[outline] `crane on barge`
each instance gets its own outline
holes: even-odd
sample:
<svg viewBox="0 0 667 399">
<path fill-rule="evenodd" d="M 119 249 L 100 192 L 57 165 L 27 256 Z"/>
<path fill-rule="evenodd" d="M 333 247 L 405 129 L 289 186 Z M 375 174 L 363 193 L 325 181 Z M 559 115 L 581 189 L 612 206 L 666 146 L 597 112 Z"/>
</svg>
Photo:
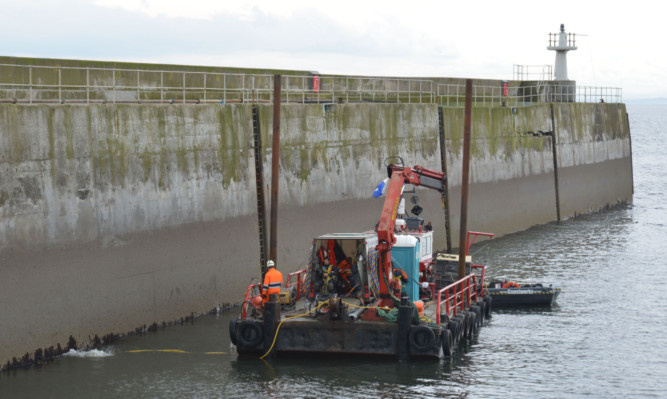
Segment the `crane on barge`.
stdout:
<svg viewBox="0 0 667 399">
<path fill-rule="evenodd" d="M 387 167 L 389 180 L 386 197 L 377 227 L 378 244 L 376 248 L 379 254 L 379 273 L 384 277 L 392 275 L 393 266 L 391 260 L 391 249 L 396 242 L 395 229 L 399 206 L 404 186 L 408 184 L 415 186 L 421 186 L 439 191 L 444 198 L 447 180 L 444 172 L 428 169 L 420 166 L 408 167 L 390 163 Z M 393 307 L 396 301 L 391 298 L 392 294 L 386 278 L 380 278 L 380 297 L 376 305 L 380 307 Z M 395 286 L 393 291 L 400 296 L 400 287 Z"/>
<path fill-rule="evenodd" d="M 420 186 L 438 191 L 444 196 L 447 182 L 445 173 L 419 166 L 407 167 L 400 163 L 387 165 L 386 195 L 376 230 L 359 233 L 330 233 L 314 238 L 309 268 L 290 274 L 286 285 L 290 300 L 282 302 L 282 295 L 251 314 L 246 313 L 254 284 L 248 287 L 240 319 L 230 320 L 230 336 L 239 354 L 288 356 L 293 355 L 334 354 L 384 356 L 395 356 L 400 362 L 415 357 L 439 358 L 442 354 L 451 355 L 454 346 L 463 336 L 468 337 L 480 326 L 483 315 L 488 314 L 483 300 L 479 296 L 484 279 L 472 274 L 432 291 L 432 298 L 420 310 L 409 294 L 403 295 L 401 284 L 389 284 L 395 268 L 404 266 L 391 258 L 399 248 L 411 248 L 420 254 L 417 237 L 432 237 L 431 232 L 408 231 L 398 233 L 396 229 L 403 189 L 407 185 Z M 320 265 L 317 252 L 321 245 L 333 241 L 339 242 L 346 253 L 355 252 L 365 277 L 361 284 L 365 293 L 370 289 L 370 275 L 378 278 L 371 298 L 366 299 L 320 288 L 323 292 L 317 290 L 314 277 Z M 411 238 L 414 247 L 404 247 L 406 238 Z M 291 276 L 297 277 L 297 286 L 292 286 L 289 280 Z M 416 278 L 413 268 L 412 279 Z"/>
</svg>

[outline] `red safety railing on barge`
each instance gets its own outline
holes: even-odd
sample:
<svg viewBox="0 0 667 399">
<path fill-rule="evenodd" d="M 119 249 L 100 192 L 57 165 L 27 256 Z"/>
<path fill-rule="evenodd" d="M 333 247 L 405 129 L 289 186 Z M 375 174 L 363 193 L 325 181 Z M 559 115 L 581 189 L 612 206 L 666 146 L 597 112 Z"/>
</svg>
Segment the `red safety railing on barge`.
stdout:
<svg viewBox="0 0 667 399">
<path fill-rule="evenodd" d="M 483 265 L 474 265 L 474 264 L 470 266 L 474 269 L 479 269 L 480 269 L 480 271 L 479 275 L 474 275 L 474 270 L 472 272 L 475 277 L 479 279 L 477 286 L 478 290 L 478 292 L 477 290 L 478 295 L 482 295 L 485 280 L 486 274 L 486 269 L 487 267 Z"/>
<path fill-rule="evenodd" d="M 445 314 L 450 318 L 456 315 L 460 309 L 462 311 L 478 301 L 482 295 L 486 272 L 486 266 L 472 264 L 471 274 L 439 290 L 436 295 L 436 321 L 439 325 L 441 321 L 441 312 L 443 304 L 445 308 Z M 478 236 L 485 236 L 492 240 L 495 234 L 480 232 L 468 231 L 466 239 L 466 256 L 468 256 L 470 247 Z M 475 268 L 480 270 L 479 275 L 475 274 Z M 442 297 L 444 293 L 445 298 Z"/>
<path fill-rule="evenodd" d="M 477 232 L 469 231 L 467 232 L 466 243 L 466 256 L 468 256 L 470 247 L 474 242 L 478 235 L 479 236 L 485 236 L 490 238 L 488 239 L 492 239 L 495 235 L 491 233 Z M 472 235 L 472 239 L 471 241 L 471 237 Z"/>
<path fill-rule="evenodd" d="M 242 311 L 241 318 L 246 320 L 247 310 L 248 306 L 251 305 L 252 301 L 254 297 L 261 294 L 261 283 L 253 283 L 255 284 L 250 284 L 247 288 L 246 294 L 245 294 L 242 306 Z"/>
<path fill-rule="evenodd" d="M 480 276 L 473 273 L 437 291 L 436 296 L 436 323 L 440 324 L 441 320 L 442 308 L 444 306 L 445 314 L 450 318 L 456 315 L 459 311 L 463 311 L 478 301 L 481 297 L 486 270 L 486 266 L 480 265 L 470 265 L 474 269 L 481 269 Z"/>
<path fill-rule="evenodd" d="M 307 269 L 304 269 L 291 273 L 288 275 L 286 283 L 285 288 L 291 288 L 291 280 L 293 276 L 298 276 L 296 280 L 297 290 L 296 289 L 297 295 L 296 300 L 298 301 L 301 297 L 302 294 L 305 294 L 305 287 L 303 283 L 304 277 Z"/>
<path fill-rule="evenodd" d="M 255 283 L 248 286 L 244 297 L 242 308 L 242 313 L 241 318 L 245 319 L 247 315 L 247 310 L 249 305 L 252 305 L 252 301 L 254 297 L 261 294 L 261 283 Z M 304 289 L 303 278 L 305 276 L 306 268 L 298 271 L 290 273 L 287 278 L 285 288 L 290 288 L 292 285 L 292 277 L 297 276 L 295 284 L 297 285 L 296 296 L 297 294 L 296 300 L 300 299 Z"/>
</svg>

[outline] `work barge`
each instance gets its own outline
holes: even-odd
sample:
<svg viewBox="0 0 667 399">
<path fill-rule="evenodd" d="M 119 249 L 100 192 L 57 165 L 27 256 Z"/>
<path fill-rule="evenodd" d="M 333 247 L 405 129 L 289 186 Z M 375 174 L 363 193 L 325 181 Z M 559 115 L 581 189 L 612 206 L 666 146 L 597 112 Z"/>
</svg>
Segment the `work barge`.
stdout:
<svg viewBox="0 0 667 399">
<path fill-rule="evenodd" d="M 400 361 L 412 358 L 438 358 L 451 355 L 461 340 L 471 338 L 491 315 L 491 297 L 481 297 L 486 265 L 470 265 L 473 272 L 465 277 L 436 291 L 431 298 L 424 298 L 422 311 L 404 294 L 393 308 L 380 306 L 375 298 L 366 299 L 358 296 L 344 296 L 313 300 L 308 297 L 307 268 L 288 275 L 285 295 L 275 296 L 261 308 L 252 303 L 258 284 L 249 285 L 242 309 L 242 317 L 230 321 L 230 337 L 239 354 L 260 357 L 302 356 L 327 354 L 332 355 L 365 355 L 394 357 Z M 356 235 L 340 234 L 335 238 L 342 241 L 355 240 L 373 240 L 373 233 Z M 326 239 L 333 236 L 327 235 L 319 238 Z M 459 256 L 451 255 L 456 261 Z"/>
<path fill-rule="evenodd" d="M 338 233 L 322 235 L 314 238 L 307 268 L 288 274 L 285 287 L 279 294 L 272 294 L 267 301 L 262 301 L 260 283 L 248 285 L 239 318 L 229 321 L 230 337 L 239 354 L 263 358 L 272 357 L 317 355 L 384 356 L 403 361 L 414 358 L 439 358 L 451 355 L 459 341 L 473 336 L 491 314 L 492 299 L 483 295 L 486 266 L 473 264 L 467 250 L 478 236 L 494 237 L 487 233 L 469 232 L 466 237 L 465 262 L 459 262 L 460 255 L 433 252 L 433 230 L 417 215 L 422 211 L 414 199 L 412 212 L 415 216 L 400 218 L 404 207 L 404 185 L 423 186 L 445 193 L 446 178 L 444 172 L 392 164 L 388 166 L 387 192 L 380 219 L 375 230 L 359 233 Z"/>
</svg>

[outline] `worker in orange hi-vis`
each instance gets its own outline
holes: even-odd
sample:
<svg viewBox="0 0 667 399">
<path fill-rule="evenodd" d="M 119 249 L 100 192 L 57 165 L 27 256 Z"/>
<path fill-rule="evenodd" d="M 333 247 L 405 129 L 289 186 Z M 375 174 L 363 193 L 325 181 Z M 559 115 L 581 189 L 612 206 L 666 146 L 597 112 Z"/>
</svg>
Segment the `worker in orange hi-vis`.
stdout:
<svg viewBox="0 0 667 399">
<path fill-rule="evenodd" d="M 266 272 L 262 288 L 262 296 L 264 305 L 268 301 L 271 294 L 279 294 L 282 285 L 283 279 L 282 273 L 276 269 L 275 264 L 272 260 L 268 260 L 267 265 L 268 270 Z"/>
</svg>

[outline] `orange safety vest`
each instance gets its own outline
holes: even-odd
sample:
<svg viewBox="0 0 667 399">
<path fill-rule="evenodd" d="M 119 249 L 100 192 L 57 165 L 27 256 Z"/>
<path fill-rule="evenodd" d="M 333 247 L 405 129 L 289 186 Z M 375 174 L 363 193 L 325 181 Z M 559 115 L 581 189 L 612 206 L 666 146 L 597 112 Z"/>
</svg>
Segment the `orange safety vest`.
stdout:
<svg viewBox="0 0 667 399">
<path fill-rule="evenodd" d="M 274 294 L 279 294 L 283 279 L 281 272 L 274 267 L 269 268 L 265 275 L 263 286 L 263 296 L 267 302 L 269 295 Z"/>
</svg>

